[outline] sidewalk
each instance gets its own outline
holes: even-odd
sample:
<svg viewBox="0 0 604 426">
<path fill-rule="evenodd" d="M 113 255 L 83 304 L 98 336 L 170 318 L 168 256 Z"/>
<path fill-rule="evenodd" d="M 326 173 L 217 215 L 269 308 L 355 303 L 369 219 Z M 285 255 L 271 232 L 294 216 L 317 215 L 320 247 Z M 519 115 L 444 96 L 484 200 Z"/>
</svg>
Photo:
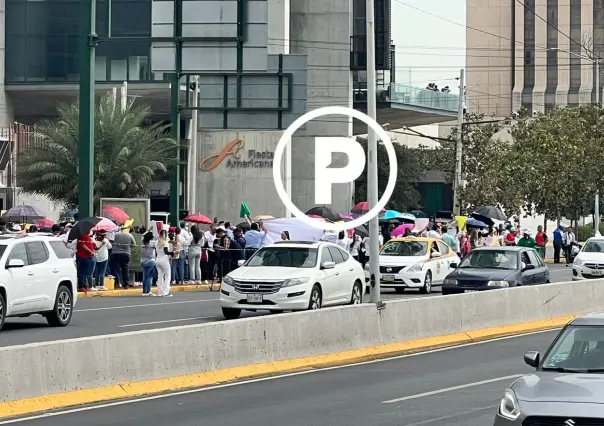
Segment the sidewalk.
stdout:
<svg viewBox="0 0 604 426">
<path fill-rule="evenodd" d="M 142 286 L 141 286 L 129 289 L 120 289 L 92 292 L 90 291 L 86 293 L 79 291 L 78 294 L 78 298 L 103 297 L 130 296 L 141 296 L 142 292 Z M 218 292 L 220 288 L 220 283 L 214 283 L 212 287 L 210 284 L 188 285 L 174 285 L 170 286 L 170 293 L 189 292 L 195 292 L 214 291 Z M 152 287 L 152 293 L 157 295 L 157 287 Z"/>
</svg>

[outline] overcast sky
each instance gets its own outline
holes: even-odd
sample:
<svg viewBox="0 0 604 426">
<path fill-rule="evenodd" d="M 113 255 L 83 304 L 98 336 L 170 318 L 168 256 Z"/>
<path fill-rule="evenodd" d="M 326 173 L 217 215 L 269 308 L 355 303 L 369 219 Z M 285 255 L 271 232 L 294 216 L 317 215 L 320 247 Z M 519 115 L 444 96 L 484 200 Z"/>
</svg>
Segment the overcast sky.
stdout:
<svg viewBox="0 0 604 426">
<path fill-rule="evenodd" d="M 397 83 L 411 84 L 415 86 L 424 87 L 430 82 L 435 82 L 440 88 L 449 85 L 452 91 L 458 91 L 455 79 L 459 74 L 459 70 L 465 66 L 465 0 L 392 0 L 392 37 L 396 46 L 396 53 Z M 440 19 L 429 14 L 436 15 L 446 19 Z M 424 12 L 418 10 L 413 7 L 423 10 Z"/>
</svg>

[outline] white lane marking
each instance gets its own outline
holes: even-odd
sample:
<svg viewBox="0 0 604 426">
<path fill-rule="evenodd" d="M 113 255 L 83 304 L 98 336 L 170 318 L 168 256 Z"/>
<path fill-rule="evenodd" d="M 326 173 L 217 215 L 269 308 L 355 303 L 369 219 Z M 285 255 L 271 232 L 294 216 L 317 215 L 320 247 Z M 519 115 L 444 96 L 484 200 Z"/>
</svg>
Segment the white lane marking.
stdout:
<svg viewBox="0 0 604 426">
<path fill-rule="evenodd" d="M 221 299 L 199 299 L 201 300 L 183 301 L 167 302 L 153 303 L 134 305 L 112 306 L 110 307 L 94 308 L 75 310 L 74 313 L 79 313 L 88 312 L 109 310 L 122 309 L 139 308 L 146 307 L 152 307 L 168 305 L 186 304 L 193 303 L 200 303 L 217 301 Z"/>
<path fill-rule="evenodd" d="M 160 324 L 177 322 L 190 321 L 196 320 L 211 319 L 216 319 L 216 317 L 207 316 L 207 317 L 184 318 L 180 319 L 166 320 L 160 321 L 132 324 L 121 325 L 117 328 L 121 328 L 134 327 L 148 325 Z"/>
<path fill-rule="evenodd" d="M 515 379 L 524 375 L 520 374 L 516 374 L 514 375 L 506 376 L 475 382 L 469 383 L 462 385 L 440 389 L 436 390 L 408 396 L 403 397 L 382 402 L 382 404 L 390 404 L 404 401 L 426 397 L 449 392 L 483 385 L 502 381 Z"/>
<path fill-rule="evenodd" d="M 437 422 L 442 422 L 443 420 L 447 420 L 458 417 L 465 416 L 471 414 L 477 413 L 481 411 L 491 410 L 495 410 L 498 406 L 491 406 L 478 408 L 472 410 L 435 418 L 430 419 L 410 424 L 405 426 L 420 426 L 429 424 Z"/>
<path fill-rule="evenodd" d="M 419 356 L 473 346 L 550 332 L 560 330 L 561 327 L 510 336 L 506 336 L 498 338 L 448 347 L 387 358 L 370 360 L 351 364 L 306 370 L 302 371 L 235 382 L 206 387 L 137 398 L 75 408 L 62 411 L 49 412 L 42 414 L 3 421 L 0 421 L 0 425 L 11 424 L 57 416 L 89 411 L 97 409 L 107 408 L 130 404 L 186 395 L 244 385 L 310 374 L 346 368 L 350 368 L 384 362 Z"/>
</svg>

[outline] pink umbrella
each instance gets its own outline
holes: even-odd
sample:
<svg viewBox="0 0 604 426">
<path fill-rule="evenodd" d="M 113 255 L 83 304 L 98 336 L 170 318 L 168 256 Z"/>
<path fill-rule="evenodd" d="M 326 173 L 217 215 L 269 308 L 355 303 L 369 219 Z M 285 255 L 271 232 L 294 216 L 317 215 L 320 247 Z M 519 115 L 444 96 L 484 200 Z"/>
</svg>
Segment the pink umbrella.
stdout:
<svg viewBox="0 0 604 426">
<path fill-rule="evenodd" d="M 118 229 L 118 227 L 115 223 L 110 220 L 106 218 L 102 218 L 102 219 L 97 225 L 92 228 L 92 231 L 99 231 L 103 230 L 108 231 L 112 231 Z"/>
<path fill-rule="evenodd" d="M 369 211 L 369 203 L 366 201 L 362 202 L 360 202 L 355 205 L 351 210 L 352 213 L 361 214 L 361 213 L 365 213 Z M 381 209 L 381 212 L 387 211 L 385 209 Z"/>
<path fill-rule="evenodd" d="M 413 229 L 415 225 L 413 224 L 408 223 L 404 223 L 395 228 L 391 233 L 391 237 L 396 237 L 404 235 L 406 229 L 413 230 Z"/>
<path fill-rule="evenodd" d="M 112 218 L 115 221 L 123 224 L 127 222 L 130 218 L 128 214 L 122 209 L 118 207 L 114 206 L 106 206 L 102 208 L 102 213 L 107 216 Z"/>
<path fill-rule="evenodd" d="M 55 222 L 50 219 L 46 218 L 42 218 L 44 219 L 39 219 L 39 220 L 35 222 L 35 226 L 39 228 L 51 228 L 54 224 Z"/>
</svg>

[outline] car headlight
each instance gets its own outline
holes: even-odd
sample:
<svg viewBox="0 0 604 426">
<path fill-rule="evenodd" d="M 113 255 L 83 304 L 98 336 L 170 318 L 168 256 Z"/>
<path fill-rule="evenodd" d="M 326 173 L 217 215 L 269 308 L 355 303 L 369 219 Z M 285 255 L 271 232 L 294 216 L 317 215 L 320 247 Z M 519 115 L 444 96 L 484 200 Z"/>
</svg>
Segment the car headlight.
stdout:
<svg viewBox="0 0 604 426">
<path fill-rule="evenodd" d="M 443 283 L 445 285 L 458 285 L 458 284 L 457 280 L 453 279 L 445 279 Z"/>
<path fill-rule="evenodd" d="M 228 285 L 232 285 L 233 283 L 233 279 L 228 275 L 222 279 L 222 282 Z"/>
<path fill-rule="evenodd" d="M 577 258 L 575 258 L 573 264 L 576 266 L 583 266 L 583 261 L 581 259 Z"/>
<path fill-rule="evenodd" d="M 500 287 L 509 287 L 509 285 L 508 281 L 504 281 L 501 280 L 497 281 L 488 281 L 487 286 Z"/>
<path fill-rule="evenodd" d="M 515 420 L 521 415 L 520 407 L 514 392 L 510 389 L 506 389 L 503 397 L 500 403 L 499 414 L 503 417 L 510 420 Z"/>
<path fill-rule="evenodd" d="M 282 286 L 283 287 L 289 287 L 293 286 L 307 283 L 309 280 L 310 279 L 306 277 L 304 278 L 297 278 L 289 279 L 285 280 Z"/>
<path fill-rule="evenodd" d="M 421 271 L 423 267 L 423 263 L 417 263 L 413 265 L 406 271 L 411 272 L 419 272 Z"/>
</svg>

